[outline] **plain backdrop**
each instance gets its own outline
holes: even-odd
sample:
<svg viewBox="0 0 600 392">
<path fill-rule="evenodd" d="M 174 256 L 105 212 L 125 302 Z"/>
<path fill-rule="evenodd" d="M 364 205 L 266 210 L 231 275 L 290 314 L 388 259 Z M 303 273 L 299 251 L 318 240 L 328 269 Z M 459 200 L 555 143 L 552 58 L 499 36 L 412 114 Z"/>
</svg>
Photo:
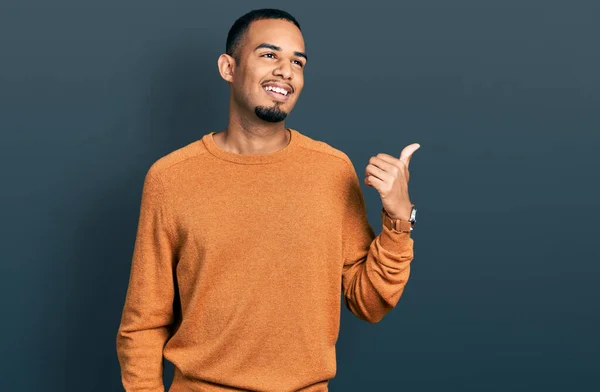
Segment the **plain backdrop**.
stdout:
<svg viewBox="0 0 600 392">
<path fill-rule="evenodd" d="M 218 75 L 217 58 L 224 51 L 227 32 L 234 20 L 251 9 L 273 7 L 289 11 L 302 25 L 309 61 L 305 71 L 305 88 L 286 125 L 348 153 L 358 171 L 372 226 L 379 234 L 381 201 L 376 190 L 362 183 L 369 158 L 381 152 L 398 156 L 406 144 L 421 143 L 410 163 L 409 196 L 418 209 L 411 277 L 397 307 L 376 325 L 361 321 L 342 306 L 341 330 L 337 346 L 337 375 L 330 383 L 330 391 L 600 391 L 599 237 L 600 57 L 598 49 L 600 7 L 596 1 L 471 0 L 349 1 L 64 1 L 3 0 L 0 6 L 0 55 L 1 205 L 2 391 L 122 391 L 115 341 L 127 287 L 144 174 L 156 159 L 227 125 L 229 86 Z M 173 368 L 166 362 L 165 382 L 168 387 Z"/>
</svg>

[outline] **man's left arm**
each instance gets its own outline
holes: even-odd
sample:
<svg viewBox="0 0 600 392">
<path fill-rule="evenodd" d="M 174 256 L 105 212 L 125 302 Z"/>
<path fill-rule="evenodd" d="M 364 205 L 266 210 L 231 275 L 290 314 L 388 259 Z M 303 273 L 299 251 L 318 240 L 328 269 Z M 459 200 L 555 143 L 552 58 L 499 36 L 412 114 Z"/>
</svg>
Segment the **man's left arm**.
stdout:
<svg viewBox="0 0 600 392">
<path fill-rule="evenodd" d="M 379 322 L 398 302 L 410 277 L 410 264 L 414 256 L 413 249 L 414 241 L 410 235 L 410 231 L 397 231 L 381 223 L 381 233 L 376 237 L 367 219 L 366 205 L 356 172 L 350 160 L 348 160 L 344 197 L 343 240 L 343 258 L 342 289 L 346 307 L 357 317 L 371 323 Z M 392 218 L 408 220 L 412 205 L 408 199 L 407 185 L 408 181 L 408 162 L 411 154 L 418 148 L 412 145 L 405 148 L 399 160 L 383 153 L 372 158 L 366 170 L 365 183 L 377 189 L 381 195 L 384 208 Z M 402 172 L 403 164 L 407 169 Z"/>
</svg>

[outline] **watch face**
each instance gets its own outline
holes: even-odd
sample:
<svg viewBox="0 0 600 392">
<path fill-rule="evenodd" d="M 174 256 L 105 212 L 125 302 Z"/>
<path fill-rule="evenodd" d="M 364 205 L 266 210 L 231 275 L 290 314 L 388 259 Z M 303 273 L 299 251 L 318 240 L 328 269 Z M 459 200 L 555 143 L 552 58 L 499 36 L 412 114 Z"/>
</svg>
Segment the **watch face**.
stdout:
<svg viewBox="0 0 600 392">
<path fill-rule="evenodd" d="M 416 221 L 416 208 L 413 207 L 411 213 L 411 215 L 409 221 L 414 222 Z"/>
</svg>

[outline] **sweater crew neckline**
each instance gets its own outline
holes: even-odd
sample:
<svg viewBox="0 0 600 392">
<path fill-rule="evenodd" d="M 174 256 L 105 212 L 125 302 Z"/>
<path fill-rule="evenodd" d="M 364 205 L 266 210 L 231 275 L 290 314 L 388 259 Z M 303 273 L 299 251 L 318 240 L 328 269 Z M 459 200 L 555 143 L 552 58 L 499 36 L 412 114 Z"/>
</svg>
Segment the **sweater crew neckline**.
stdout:
<svg viewBox="0 0 600 392">
<path fill-rule="evenodd" d="M 263 164 L 275 162 L 282 160 L 289 156 L 296 147 L 298 143 L 299 136 L 297 131 L 290 128 L 285 128 L 290 131 L 290 140 L 285 147 L 275 152 L 262 154 L 243 154 L 235 153 L 224 150 L 216 144 L 213 136 L 216 132 L 214 131 L 204 135 L 202 141 L 207 150 L 214 156 L 220 159 L 235 163 L 244 164 Z"/>
</svg>

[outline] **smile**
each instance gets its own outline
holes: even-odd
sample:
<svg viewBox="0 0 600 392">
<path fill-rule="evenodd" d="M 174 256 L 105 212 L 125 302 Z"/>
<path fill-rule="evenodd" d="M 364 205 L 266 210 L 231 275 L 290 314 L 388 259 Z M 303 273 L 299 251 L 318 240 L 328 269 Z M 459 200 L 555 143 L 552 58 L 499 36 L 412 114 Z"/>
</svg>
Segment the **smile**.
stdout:
<svg viewBox="0 0 600 392">
<path fill-rule="evenodd" d="M 288 100 L 291 93 L 290 93 L 286 90 L 281 88 L 269 86 L 265 86 L 267 87 L 263 87 L 263 90 L 272 98 L 278 101 L 284 102 Z"/>
</svg>

